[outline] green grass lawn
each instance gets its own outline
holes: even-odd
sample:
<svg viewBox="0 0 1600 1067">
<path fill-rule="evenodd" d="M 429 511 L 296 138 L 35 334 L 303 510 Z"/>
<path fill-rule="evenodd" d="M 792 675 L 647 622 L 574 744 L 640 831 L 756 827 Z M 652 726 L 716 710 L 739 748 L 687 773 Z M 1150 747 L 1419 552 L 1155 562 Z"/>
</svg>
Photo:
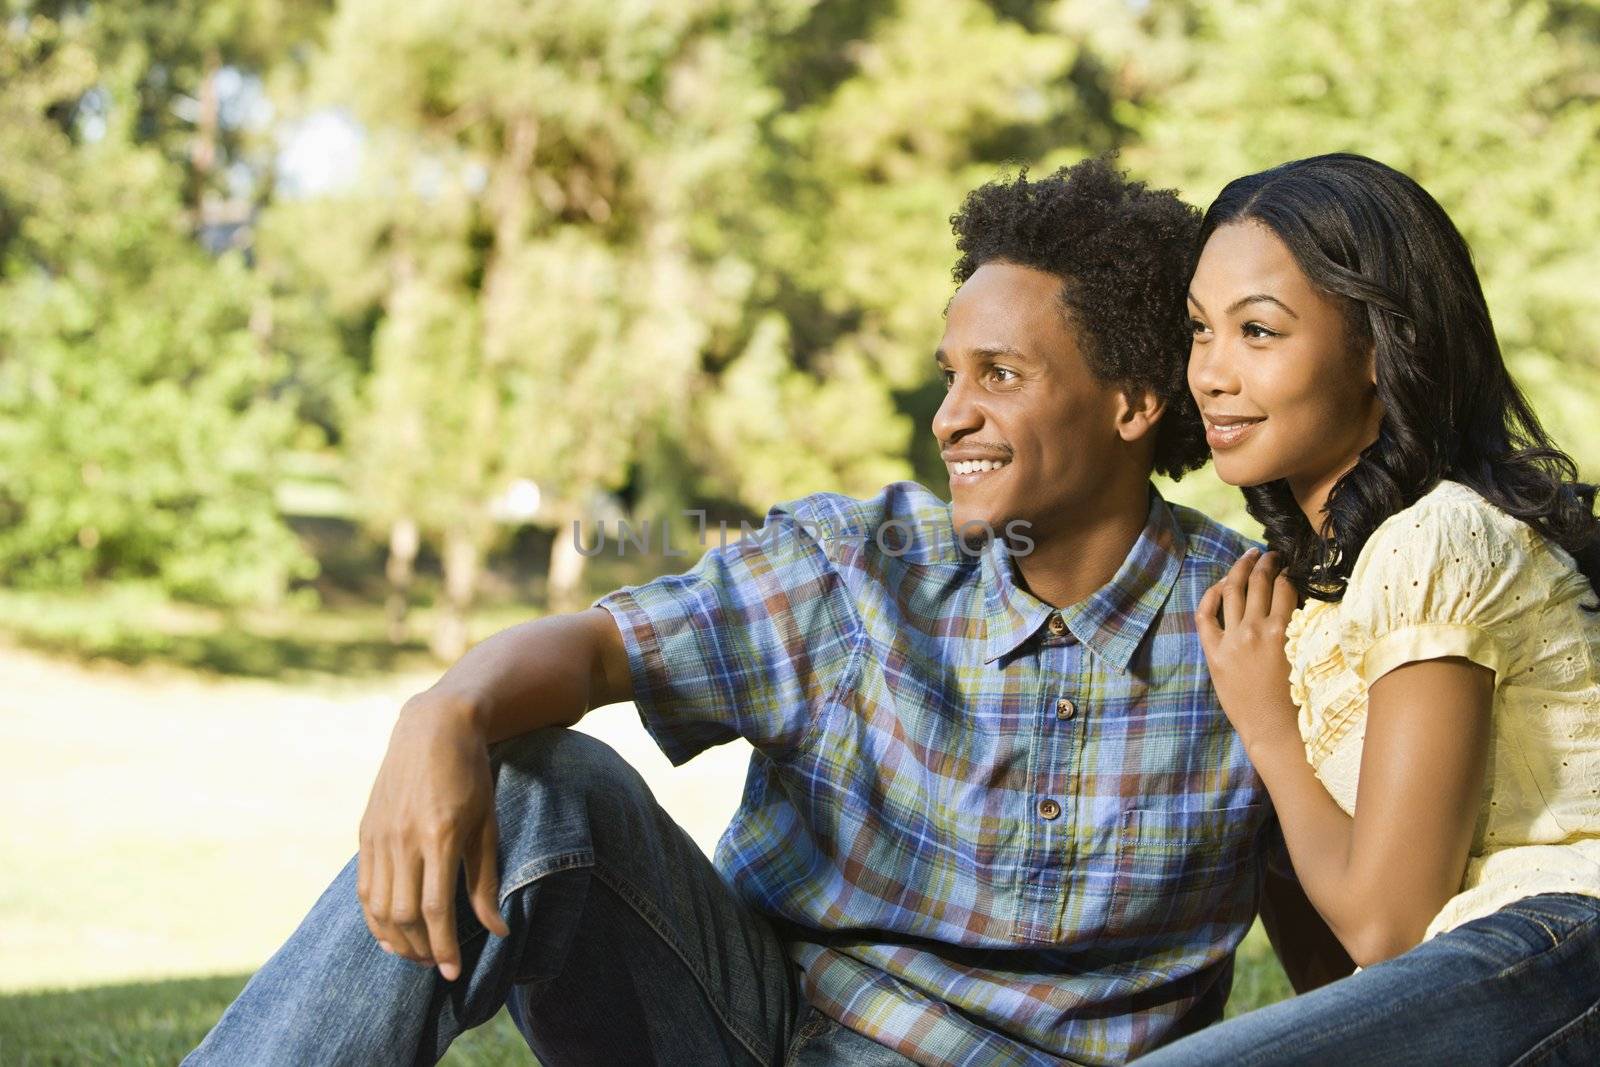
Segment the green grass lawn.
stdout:
<svg viewBox="0 0 1600 1067">
<path fill-rule="evenodd" d="M 247 980 L 247 975 L 112 985 L 62 992 L 30 993 L 0 997 L 0 1063 L 8 1067 L 64 1067 L 85 1064 L 115 1064 L 121 1067 L 171 1067 L 199 1042 Z M 1290 993 L 1287 982 L 1258 924 L 1241 947 L 1233 992 L 1228 1007 L 1229 1016 L 1282 999 Z M 452 1067 L 524 1067 L 535 1062 L 504 1009 L 489 1024 L 464 1034 L 441 1062 Z"/>
<path fill-rule="evenodd" d="M 247 981 L 248 975 L 240 975 L 103 986 L 80 990 L 0 996 L 0 1063 L 8 1067 L 79 1067 L 85 1065 L 128 1067 L 172 1067 L 195 1047 Z M 534 1060 L 504 1009 L 488 1024 L 460 1037 L 442 1062 L 450 1067 L 526 1067 Z"/>
<path fill-rule="evenodd" d="M 419 647 L 383 650 L 378 612 L 290 612 L 247 622 L 127 601 L 55 600 L 0 591 L 0 616 L 14 621 L 0 653 L 0 809 L 22 814 L 0 826 L 0 1067 L 55 1064 L 172 1065 L 199 1042 L 257 966 L 287 934 L 356 845 L 353 834 L 395 710 L 437 672 Z M 709 753 L 691 767 L 663 770 L 653 789 L 688 829 L 713 810 L 684 803 L 700 793 L 736 798 L 744 776 L 739 758 L 717 765 Z M 1242 945 L 1229 1014 L 1279 1000 L 1289 989 L 1259 927 Z M 530 1064 L 533 1059 L 505 1013 L 459 1039 L 444 1062 L 454 1065 Z M 482 633 L 517 620 L 511 610 L 479 620 Z M 644 735 L 623 711 L 611 724 Z M 608 742 L 631 752 L 621 733 Z"/>
<path fill-rule="evenodd" d="M 425 637 L 434 623 L 434 609 L 418 608 L 411 615 L 413 637 L 397 644 L 388 640 L 382 605 L 341 605 L 337 610 L 294 602 L 277 609 L 227 611 L 174 602 L 141 588 L 107 587 L 92 593 L 45 595 L 0 588 L 0 625 L 11 643 L 64 659 L 173 667 L 203 675 L 302 682 L 319 677 L 372 678 L 410 670 L 441 670 L 427 650 Z M 501 604 L 478 611 L 471 622 L 474 640 L 539 614 L 529 605 Z"/>
</svg>

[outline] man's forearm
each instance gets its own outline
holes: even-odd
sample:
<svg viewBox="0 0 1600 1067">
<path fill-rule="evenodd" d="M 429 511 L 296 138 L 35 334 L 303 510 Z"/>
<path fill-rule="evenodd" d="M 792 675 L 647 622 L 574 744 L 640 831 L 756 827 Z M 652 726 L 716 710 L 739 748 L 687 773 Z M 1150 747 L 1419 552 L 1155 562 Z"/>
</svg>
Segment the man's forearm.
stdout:
<svg viewBox="0 0 1600 1067">
<path fill-rule="evenodd" d="M 510 627 L 474 646 L 421 697 L 431 706 L 452 709 L 467 716 L 488 744 L 544 727 L 575 724 L 590 709 L 631 698 L 626 659 L 615 624 L 605 609 L 593 608 L 583 612 L 551 616 Z"/>
</svg>

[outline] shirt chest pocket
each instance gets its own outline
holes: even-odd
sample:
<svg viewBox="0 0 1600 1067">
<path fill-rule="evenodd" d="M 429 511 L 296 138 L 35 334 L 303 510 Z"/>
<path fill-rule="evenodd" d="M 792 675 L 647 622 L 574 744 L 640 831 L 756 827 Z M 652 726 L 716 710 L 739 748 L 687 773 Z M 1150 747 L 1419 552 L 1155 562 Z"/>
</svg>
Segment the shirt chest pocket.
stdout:
<svg viewBox="0 0 1600 1067">
<path fill-rule="evenodd" d="M 1126 810 L 1121 815 L 1113 881 L 1108 904 L 1106 933 L 1114 937 L 1144 937 L 1181 934 L 1203 923 L 1245 922 L 1255 905 L 1252 853 L 1267 811 L 1261 803 L 1193 811 L 1171 808 Z"/>
</svg>

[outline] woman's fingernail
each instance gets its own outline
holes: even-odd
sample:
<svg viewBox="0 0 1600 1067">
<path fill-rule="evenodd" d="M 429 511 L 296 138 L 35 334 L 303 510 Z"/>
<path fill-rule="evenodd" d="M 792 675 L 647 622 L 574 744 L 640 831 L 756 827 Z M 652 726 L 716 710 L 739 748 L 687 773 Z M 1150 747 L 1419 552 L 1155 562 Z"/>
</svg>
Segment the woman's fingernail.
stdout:
<svg viewBox="0 0 1600 1067">
<path fill-rule="evenodd" d="M 379 940 L 380 947 L 384 952 L 392 954 L 394 950 L 388 942 Z"/>
</svg>

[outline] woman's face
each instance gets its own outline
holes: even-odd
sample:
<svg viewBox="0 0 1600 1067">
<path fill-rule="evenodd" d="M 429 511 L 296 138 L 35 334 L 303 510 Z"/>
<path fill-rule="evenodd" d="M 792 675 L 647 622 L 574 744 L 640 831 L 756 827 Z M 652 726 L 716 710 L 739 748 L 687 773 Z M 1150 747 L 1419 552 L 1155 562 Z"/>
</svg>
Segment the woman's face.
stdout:
<svg viewBox="0 0 1600 1067">
<path fill-rule="evenodd" d="M 1285 478 L 1314 527 L 1320 527 L 1322 507 L 1334 482 L 1357 461 L 1360 452 L 1376 438 L 1382 412 L 1376 395 L 1372 347 L 1349 341 L 1339 299 L 1315 289 L 1281 239 L 1265 225 L 1249 220 L 1220 226 L 1208 239 L 1192 279 L 1188 303 L 1193 333 L 1187 380 L 1201 411 L 1218 476 L 1230 484 L 1247 487 Z"/>
</svg>

